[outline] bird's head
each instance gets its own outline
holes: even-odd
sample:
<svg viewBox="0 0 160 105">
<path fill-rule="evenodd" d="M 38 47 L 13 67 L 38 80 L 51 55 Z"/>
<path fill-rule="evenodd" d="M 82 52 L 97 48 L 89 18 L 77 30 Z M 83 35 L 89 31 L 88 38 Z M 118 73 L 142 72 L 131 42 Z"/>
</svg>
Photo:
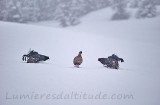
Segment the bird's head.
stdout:
<svg viewBox="0 0 160 105">
<path fill-rule="evenodd" d="M 79 54 L 82 54 L 82 51 L 80 51 Z"/>
</svg>

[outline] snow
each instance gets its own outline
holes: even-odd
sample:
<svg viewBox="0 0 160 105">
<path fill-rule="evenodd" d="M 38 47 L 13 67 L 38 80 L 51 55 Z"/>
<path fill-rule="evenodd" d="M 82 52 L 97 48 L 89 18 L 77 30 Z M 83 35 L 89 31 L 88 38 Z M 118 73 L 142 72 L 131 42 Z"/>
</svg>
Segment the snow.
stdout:
<svg viewBox="0 0 160 105">
<path fill-rule="evenodd" d="M 51 27 L 51 24 L 47 27 L 42 26 L 21 24 L 5 22 L 0 22 L 0 59 L 1 57 L 0 66 L 0 105 L 54 105 L 107 105 L 159 105 L 160 89 L 159 63 L 160 45 L 159 26 L 160 28 L 160 17 L 150 19 L 138 20 L 133 19 L 126 21 L 108 21 L 108 14 L 105 14 L 106 10 L 99 10 L 101 11 L 94 12 L 81 19 L 82 23 L 79 25 L 74 27 L 62 28 Z M 120 64 L 120 70 L 109 69 L 102 66 L 97 60 L 100 57 L 107 57 L 114 53 L 123 58 L 125 62 Z M 50 57 L 48 61 L 36 64 L 28 64 L 22 61 L 21 57 L 28 52 L 29 48 L 39 52 Z M 82 55 L 84 60 L 80 68 L 75 68 L 72 63 L 73 59 L 78 53 L 79 51 L 83 51 Z M 84 94 L 96 96 L 102 96 L 107 94 L 107 99 L 90 99 L 82 97 Z M 79 99 L 71 98 L 72 93 L 80 94 Z M 24 94 L 30 96 L 30 98 L 21 98 L 19 97 Z M 128 100 L 121 97 L 125 95 L 131 96 Z M 70 99 L 65 99 L 63 98 L 69 93 Z M 17 95 L 18 99 L 13 98 Z"/>
</svg>

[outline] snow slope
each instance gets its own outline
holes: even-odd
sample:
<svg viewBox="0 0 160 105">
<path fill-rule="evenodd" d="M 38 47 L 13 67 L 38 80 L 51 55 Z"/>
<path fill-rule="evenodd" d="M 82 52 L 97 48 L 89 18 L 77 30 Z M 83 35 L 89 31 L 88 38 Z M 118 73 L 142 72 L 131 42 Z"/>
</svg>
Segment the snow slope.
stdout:
<svg viewBox="0 0 160 105">
<path fill-rule="evenodd" d="M 0 22 L 0 59 L 1 57 L 0 66 L 0 105 L 159 105 L 160 89 L 160 74 L 159 67 L 160 41 L 160 29 L 159 31 L 160 23 L 159 24 L 160 18 L 147 19 L 143 20 L 116 21 L 112 22 L 106 21 L 107 19 L 104 14 L 105 11 L 101 10 L 88 15 L 82 19 L 82 24 L 74 27 L 64 28 L 57 28 L 37 26 L 12 23 Z M 97 61 L 98 57 L 107 57 L 114 53 L 123 58 L 125 62 L 120 64 L 120 69 L 116 70 L 105 68 Z M 21 60 L 22 55 L 28 53 L 29 47 L 38 52 L 50 57 L 50 60 L 39 64 L 27 64 Z M 80 68 L 73 68 L 72 60 L 81 49 L 83 52 L 83 57 L 84 61 Z M 130 96 L 127 99 L 125 95 Z M 23 95 L 27 96 L 24 99 Z"/>
</svg>

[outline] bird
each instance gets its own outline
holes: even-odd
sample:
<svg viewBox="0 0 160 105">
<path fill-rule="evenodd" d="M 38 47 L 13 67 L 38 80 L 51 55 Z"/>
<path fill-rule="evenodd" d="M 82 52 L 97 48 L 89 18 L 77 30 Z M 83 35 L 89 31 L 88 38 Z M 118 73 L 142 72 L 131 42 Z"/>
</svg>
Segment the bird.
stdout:
<svg viewBox="0 0 160 105">
<path fill-rule="evenodd" d="M 33 50 L 29 51 L 30 52 L 26 55 L 23 55 L 22 58 L 23 61 L 27 61 L 27 63 L 37 63 L 41 61 L 45 61 L 49 59 L 49 57 L 44 55 L 42 55 L 37 52 Z"/>
<path fill-rule="evenodd" d="M 105 67 L 110 68 L 118 69 L 119 67 L 118 61 L 114 60 L 116 59 L 106 58 L 98 58 L 98 62 L 99 60 Z"/>
<path fill-rule="evenodd" d="M 98 58 L 99 63 L 100 62 L 105 66 L 111 68 L 118 69 L 119 68 L 119 64 L 118 61 L 124 62 L 124 60 L 123 59 L 118 57 L 117 55 L 113 54 L 112 55 L 112 56 L 107 57 L 109 58 Z"/>
<path fill-rule="evenodd" d="M 82 51 L 80 51 L 78 55 L 73 59 L 73 63 L 75 66 L 75 67 L 79 68 L 79 65 L 81 65 L 83 61 L 82 55 Z"/>
</svg>

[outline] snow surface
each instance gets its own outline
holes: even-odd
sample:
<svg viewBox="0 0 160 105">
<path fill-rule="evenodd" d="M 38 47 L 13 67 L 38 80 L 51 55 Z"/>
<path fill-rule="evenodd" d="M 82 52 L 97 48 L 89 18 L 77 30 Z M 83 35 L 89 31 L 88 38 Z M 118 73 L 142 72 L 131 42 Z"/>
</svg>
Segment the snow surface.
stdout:
<svg viewBox="0 0 160 105">
<path fill-rule="evenodd" d="M 58 28 L 30 25 L 18 24 L 16 23 L 0 22 L 0 59 L 1 57 L 0 66 L 0 105 L 159 105 L 160 89 L 160 73 L 159 69 L 160 59 L 159 55 L 160 53 L 160 17 L 142 20 L 137 20 L 133 19 L 126 21 L 107 21 L 108 18 L 104 10 L 99 10 L 101 11 L 91 13 L 82 19 L 82 23 L 78 26 L 65 28 Z M 120 70 L 109 69 L 102 66 L 97 60 L 100 57 L 107 57 L 114 53 L 123 58 L 125 62 L 120 64 Z M 28 64 L 22 61 L 22 55 L 28 52 L 29 48 L 39 52 L 50 57 L 48 61 L 36 64 Z M 77 99 L 71 98 L 71 93 L 84 94 L 95 96 L 99 94 L 107 94 L 107 99 L 88 99 L 81 98 Z M 84 52 L 82 54 L 84 61 L 80 67 L 81 68 L 75 68 L 72 63 L 73 59 L 78 53 L 80 50 Z M 125 99 L 121 97 L 124 95 L 128 95 L 133 96 L 129 99 Z M 65 100 L 63 96 L 69 93 L 70 98 Z M 21 95 L 29 95 L 31 98 L 20 98 Z M 12 97 L 17 96 L 17 99 Z"/>
</svg>

